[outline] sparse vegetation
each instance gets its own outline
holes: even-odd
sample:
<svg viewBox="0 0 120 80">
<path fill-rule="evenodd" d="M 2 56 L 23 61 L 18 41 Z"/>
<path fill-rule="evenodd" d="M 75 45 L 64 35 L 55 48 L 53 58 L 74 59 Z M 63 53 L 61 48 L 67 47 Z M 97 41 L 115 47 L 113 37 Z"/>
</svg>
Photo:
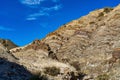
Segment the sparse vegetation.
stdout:
<svg viewBox="0 0 120 80">
<path fill-rule="evenodd" d="M 67 58 L 64 58 L 63 57 L 62 62 L 66 63 L 70 61 L 71 60 Z"/>
<path fill-rule="evenodd" d="M 89 22 L 89 24 L 95 24 L 95 22 L 91 21 L 93 22 Z"/>
<path fill-rule="evenodd" d="M 105 74 L 101 74 L 103 75 L 99 75 L 96 79 L 97 80 L 109 80 L 109 75 Z"/>
<path fill-rule="evenodd" d="M 120 59 L 120 49 L 119 51 L 120 48 L 115 48 L 117 49 L 112 52 L 112 57 L 116 59 Z"/>
<path fill-rule="evenodd" d="M 56 55 L 53 51 L 49 51 L 49 54 L 48 55 L 50 58 L 58 60 L 57 56 Z"/>
<path fill-rule="evenodd" d="M 56 76 L 60 73 L 60 69 L 54 66 L 52 67 L 47 67 L 45 68 L 44 73 L 52 76 Z"/>
<path fill-rule="evenodd" d="M 75 61 L 70 64 L 70 65 L 74 67 L 77 71 L 81 70 L 80 65 L 81 64 L 77 61 Z"/>
<path fill-rule="evenodd" d="M 104 15 L 104 13 L 102 12 L 100 12 L 98 16 L 99 17 L 105 16 Z"/>
<path fill-rule="evenodd" d="M 114 9 L 107 7 L 105 8 L 104 8 L 103 12 L 100 12 L 98 16 L 99 17 L 105 16 L 104 15 L 104 13 L 108 13 Z"/>
<path fill-rule="evenodd" d="M 48 79 L 45 75 L 41 75 L 41 73 L 40 73 L 38 74 L 37 74 L 31 77 L 30 80 L 48 80 Z"/>
<path fill-rule="evenodd" d="M 7 45 L 9 44 L 4 44 L 5 47 L 9 46 Z"/>
<path fill-rule="evenodd" d="M 65 77 L 64 80 L 83 80 L 83 79 L 86 74 L 79 72 L 80 73 L 70 72 L 69 73 L 68 72 L 66 76 L 69 76 L 67 77 Z"/>
<path fill-rule="evenodd" d="M 104 7 L 104 12 L 107 13 L 108 13 L 113 10 L 113 8 L 107 7 L 105 9 Z"/>
</svg>

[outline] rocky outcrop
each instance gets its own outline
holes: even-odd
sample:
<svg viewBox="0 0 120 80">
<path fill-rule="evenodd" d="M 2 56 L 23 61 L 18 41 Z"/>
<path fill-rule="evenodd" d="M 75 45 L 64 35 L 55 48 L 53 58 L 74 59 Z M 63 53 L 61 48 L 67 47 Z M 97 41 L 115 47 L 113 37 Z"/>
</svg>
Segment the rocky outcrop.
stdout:
<svg viewBox="0 0 120 80">
<path fill-rule="evenodd" d="M 4 58 L 9 60 L 10 61 L 16 62 L 16 58 L 17 59 L 11 52 L 10 54 L 10 51 L 5 48 L 1 43 L 0 46 L 0 58 Z"/>
<path fill-rule="evenodd" d="M 6 39 L 0 39 L 0 43 L 9 50 L 13 48 L 18 47 L 18 46 L 11 41 Z"/>
</svg>

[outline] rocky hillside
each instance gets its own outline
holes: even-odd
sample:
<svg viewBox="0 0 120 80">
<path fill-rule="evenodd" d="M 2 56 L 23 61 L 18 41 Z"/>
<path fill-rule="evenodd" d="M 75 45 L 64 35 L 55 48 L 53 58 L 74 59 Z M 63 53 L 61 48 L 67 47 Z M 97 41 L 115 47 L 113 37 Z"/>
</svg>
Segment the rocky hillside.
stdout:
<svg viewBox="0 0 120 80">
<path fill-rule="evenodd" d="M 80 69 L 81 72 L 87 74 L 86 78 L 87 77 L 88 77 L 92 79 L 96 79 L 101 80 L 100 78 L 104 77 L 106 79 L 101 79 L 104 80 L 110 80 L 108 79 L 114 80 L 118 80 L 120 79 L 119 74 L 120 73 L 118 65 L 119 66 L 120 66 L 119 62 L 116 61 L 119 60 L 120 51 L 119 53 L 120 43 L 120 5 L 114 8 L 106 8 L 98 10 L 91 12 L 87 15 L 80 18 L 81 19 L 73 20 L 73 21 L 69 23 L 64 25 L 54 32 L 49 34 L 43 41 L 44 42 L 50 46 L 51 50 L 53 53 L 51 54 L 55 54 L 57 58 L 60 62 L 72 64 L 76 69 Z M 119 54 L 116 54 L 115 50 L 119 51 L 117 53 Z"/>
<path fill-rule="evenodd" d="M 116 6 L 118 7 L 112 8 L 105 8 L 97 10 L 91 12 L 87 15 L 80 18 L 76 20 L 74 20 L 64 25 L 63 25 L 57 30 L 47 35 L 44 39 L 40 40 L 36 40 L 25 46 L 21 47 L 14 48 L 9 50 L 9 51 L 13 57 L 14 55 L 14 57 L 18 64 L 22 65 L 33 74 L 37 74 L 38 78 L 41 78 L 41 75 L 44 75 L 47 79 L 48 80 L 119 80 L 120 78 L 120 27 L 120 5 Z"/>
<path fill-rule="evenodd" d="M 18 47 L 18 46 L 11 41 L 6 39 L 0 39 L 0 43 L 9 50 L 13 48 Z"/>
</svg>

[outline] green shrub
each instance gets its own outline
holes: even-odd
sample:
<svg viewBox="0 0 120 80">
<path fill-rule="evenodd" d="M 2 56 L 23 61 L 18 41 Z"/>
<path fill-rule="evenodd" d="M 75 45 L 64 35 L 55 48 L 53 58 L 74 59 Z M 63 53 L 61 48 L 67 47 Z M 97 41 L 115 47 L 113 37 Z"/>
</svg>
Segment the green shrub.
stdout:
<svg viewBox="0 0 120 80">
<path fill-rule="evenodd" d="M 105 74 L 104 74 L 97 76 L 97 79 L 95 80 L 109 80 L 109 75 Z"/>
<path fill-rule="evenodd" d="M 60 74 L 60 69 L 54 66 L 52 67 L 46 67 L 44 71 L 44 73 L 52 76 L 58 76 L 56 75 Z"/>
</svg>

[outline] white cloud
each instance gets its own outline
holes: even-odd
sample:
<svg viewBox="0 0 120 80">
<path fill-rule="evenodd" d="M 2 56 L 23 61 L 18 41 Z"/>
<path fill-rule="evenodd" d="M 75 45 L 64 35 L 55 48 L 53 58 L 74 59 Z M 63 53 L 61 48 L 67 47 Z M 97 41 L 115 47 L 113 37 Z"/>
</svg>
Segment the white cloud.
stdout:
<svg viewBox="0 0 120 80">
<path fill-rule="evenodd" d="M 31 14 L 25 19 L 28 20 L 36 20 L 38 17 L 43 16 L 49 16 L 49 13 L 43 11 L 39 11 L 38 13 Z"/>
<path fill-rule="evenodd" d="M 9 28 L 2 26 L 0 26 L 0 30 L 5 31 L 14 31 L 14 29 Z"/>
<path fill-rule="evenodd" d="M 20 0 L 20 2 L 26 5 L 32 6 L 33 5 L 38 5 L 43 1 L 45 0 Z"/>
<path fill-rule="evenodd" d="M 19 0 L 22 4 L 27 5 L 28 7 L 30 7 L 30 8 L 35 8 L 38 9 L 38 11 L 32 14 L 29 14 L 26 18 L 26 20 L 35 20 L 38 19 L 40 16 L 49 16 L 52 15 L 53 11 L 57 11 L 62 8 L 62 4 L 60 4 L 59 2 L 60 2 L 60 0 Z M 50 7 L 43 6 L 41 5 L 41 2 L 46 2 L 49 1 L 55 5 Z M 58 3 L 59 3 L 59 4 Z M 55 13 L 55 12 L 54 12 Z"/>
<path fill-rule="evenodd" d="M 41 16 L 50 16 L 51 15 L 50 12 L 52 11 L 56 11 L 62 8 L 62 6 L 60 5 L 54 5 L 56 6 L 48 7 L 42 7 L 40 11 L 36 13 L 31 14 L 27 16 L 26 20 L 35 20 Z"/>
<path fill-rule="evenodd" d="M 62 9 L 62 5 L 60 4 L 58 5 L 57 5 L 50 7 L 45 7 L 44 6 L 43 11 L 50 11 L 55 10 L 56 11 L 60 9 L 61 7 Z"/>
<path fill-rule="evenodd" d="M 27 5 L 32 6 L 41 4 L 41 2 L 46 1 L 50 1 L 48 0 L 19 0 L 21 3 Z M 51 1 L 56 3 L 60 1 L 61 0 L 51 0 Z"/>
<path fill-rule="evenodd" d="M 36 20 L 38 18 L 32 17 L 27 17 L 26 20 Z"/>
</svg>

